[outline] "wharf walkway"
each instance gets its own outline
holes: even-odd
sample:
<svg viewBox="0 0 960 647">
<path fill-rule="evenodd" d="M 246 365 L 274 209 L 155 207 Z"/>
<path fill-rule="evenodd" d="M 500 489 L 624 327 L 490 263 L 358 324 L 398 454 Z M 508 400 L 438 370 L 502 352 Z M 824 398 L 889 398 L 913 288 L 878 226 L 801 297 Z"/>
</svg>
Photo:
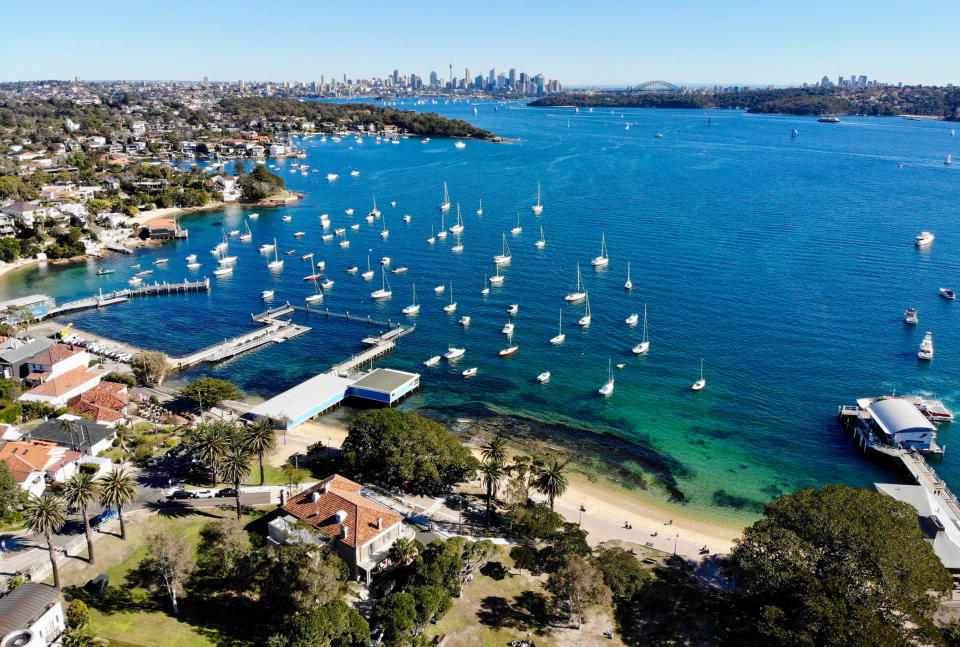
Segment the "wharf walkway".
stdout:
<svg viewBox="0 0 960 647">
<path fill-rule="evenodd" d="M 373 319 L 370 315 L 364 316 L 352 315 L 349 311 L 342 313 L 331 311 L 327 308 L 294 305 L 286 304 L 290 307 L 297 310 L 326 317 L 339 318 L 364 324 L 377 326 L 385 328 L 392 328 L 396 325 L 400 324 L 389 319 L 385 321 Z"/>
<path fill-rule="evenodd" d="M 408 328 L 400 326 L 377 337 L 369 337 L 362 340 L 370 347 L 358 354 L 352 356 L 346 360 L 333 366 L 328 372 L 333 374 L 340 375 L 353 372 L 359 367 L 372 361 L 377 358 L 390 352 L 396 347 L 396 340 L 415 330 L 415 325 Z"/>
<path fill-rule="evenodd" d="M 838 418 L 845 429 L 850 432 L 858 446 L 864 454 L 874 453 L 894 461 L 909 475 L 914 483 L 923 487 L 932 494 L 941 497 L 950 508 L 953 514 L 960 518 L 960 501 L 928 463 L 923 455 L 915 450 L 892 446 L 881 442 L 865 423 L 871 415 L 857 406 L 841 406 L 838 410 Z M 934 448 L 942 453 L 942 448 Z"/>
<path fill-rule="evenodd" d="M 197 291 L 209 291 L 210 287 L 209 278 L 198 281 L 191 281 L 185 280 L 180 283 L 160 282 L 131 289 L 118 290 L 107 293 L 102 292 L 86 298 L 63 303 L 47 312 L 40 318 L 46 318 L 84 309 L 97 308 L 127 302 L 132 298 L 177 293 L 183 293 Z"/>
</svg>

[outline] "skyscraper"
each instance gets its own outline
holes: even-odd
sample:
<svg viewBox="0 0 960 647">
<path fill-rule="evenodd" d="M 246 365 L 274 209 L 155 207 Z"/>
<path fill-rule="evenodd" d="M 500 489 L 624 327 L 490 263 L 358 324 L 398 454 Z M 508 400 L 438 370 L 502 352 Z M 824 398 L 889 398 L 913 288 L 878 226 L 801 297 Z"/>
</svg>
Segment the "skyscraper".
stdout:
<svg viewBox="0 0 960 647">
<path fill-rule="evenodd" d="M 471 74 L 471 70 L 469 66 L 465 68 L 464 87 L 466 88 L 470 86 L 472 82 L 473 78 Z"/>
<path fill-rule="evenodd" d="M 488 85 L 492 87 L 493 86 L 494 86 L 496 82 L 495 73 L 495 69 L 491 68 L 489 71 L 488 81 Z"/>
<path fill-rule="evenodd" d="M 431 71 L 429 77 L 429 82 L 431 86 L 437 86 L 439 85 L 439 81 L 438 76 L 436 71 Z"/>
<path fill-rule="evenodd" d="M 452 87 L 453 85 L 453 71 L 452 73 L 453 66 L 451 62 L 449 65 L 449 82 Z"/>
<path fill-rule="evenodd" d="M 392 76 L 392 79 L 394 84 L 399 84 L 399 73 L 398 69 L 394 69 Z"/>
<path fill-rule="evenodd" d="M 516 72 L 515 68 L 510 68 L 508 75 L 508 86 L 512 88 L 515 87 L 516 79 Z"/>
</svg>

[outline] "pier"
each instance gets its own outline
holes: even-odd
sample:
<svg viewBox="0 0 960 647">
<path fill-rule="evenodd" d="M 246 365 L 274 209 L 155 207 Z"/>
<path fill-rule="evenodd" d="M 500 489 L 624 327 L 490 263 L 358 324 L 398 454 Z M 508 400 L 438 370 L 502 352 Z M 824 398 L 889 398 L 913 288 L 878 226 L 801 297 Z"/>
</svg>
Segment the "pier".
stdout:
<svg viewBox="0 0 960 647">
<path fill-rule="evenodd" d="M 70 312 L 92 308 L 98 308 L 126 302 L 133 298 L 178 293 L 209 291 L 210 287 L 209 278 L 198 281 L 191 281 L 185 280 L 179 283 L 157 282 L 151 285 L 145 285 L 137 288 L 118 290 L 107 293 L 102 292 L 96 295 L 82 299 L 63 303 L 49 310 L 39 318 L 43 318 L 55 316 Z"/>
<path fill-rule="evenodd" d="M 358 368 L 392 351 L 396 346 L 396 340 L 415 330 L 415 325 L 408 328 L 400 326 L 377 337 L 368 337 L 361 340 L 370 347 L 358 354 L 352 356 L 346 360 L 333 366 L 328 372 L 335 375 L 348 375 L 355 372 Z"/>
<path fill-rule="evenodd" d="M 910 476 L 913 483 L 922 487 L 933 495 L 941 497 L 956 517 L 960 519 L 960 501 L 928 463 L 924 455 L 915 449 L 893 446 L 882 442 L 866 423 L 870 420 L 871 414 L 859 406 L 841 406 L 838 410 L 838 419 L 843 427 L 850 433 L 857 445 L 865 455 L 876 455 L 892 461 Z M 933 447 L 936 453 L 942 454 L 944 450 L 933 442 Z"/>
</svg>

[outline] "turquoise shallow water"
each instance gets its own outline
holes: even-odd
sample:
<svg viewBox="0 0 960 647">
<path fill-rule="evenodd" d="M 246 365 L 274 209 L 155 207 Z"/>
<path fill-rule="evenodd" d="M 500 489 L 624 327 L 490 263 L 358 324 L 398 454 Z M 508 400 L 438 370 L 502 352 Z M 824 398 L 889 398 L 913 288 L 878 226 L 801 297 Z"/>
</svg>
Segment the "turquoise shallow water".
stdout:
<svg viewBox="0 0 960 647">
<path fill-rule="evenodd" d="M 423 391 L 404 406 L 442 409 L 453 417 L 482 405 L 617 435 L 636 451 L 635 469 L 657 469 L 675 482 L 691 508 L 743 519 L 779 493 L 833 481 L 861 485 L 897 477 L 860 457 L 833 419 L 838 404 L 891 391 L 930 392 L 960 408 L 960 306 L 937 297 L 938 286 L 960 287 L 960 240 L 955 236 L 960 190 L 960 168 L 943 166 L 947 152 L 960 159 L 960 141 L 945 123 L 846 118 L 841 125 L 817 124 L 814 119 L 727 112 L 633 110 L 580 112 L 505 106 L 425 106 L 518 140 L 504 144 L 471 143 L 457 151 L 450 140 L 403 140 L 400 145 L 306 140 L 312 174 L 289 173 L 292 160 L 281 162 L 279 174 L 308 198 L 290 207 L 260 210 L 252 243 L 231 242 L 230 253 L 241 257 L 233 278 L 213 281 L 211 293 L 145 299 L 71 317 L 76 326 L 177 355 L 251 329 L 249 314 L 263 309 L 259 290 L 276 289 L 278 299 L 302 303 L 309 289 L 300 255 L 313 250 L 336 282 L 323 301 L 332 310 L 400 320 L 415 280 L 422 305 L 416 328 L 381 365 L 422 372 Z M 191 238 L 127 258 L 105 259 L 117 274 L 95 277 L 96 263 L 29 269 L 5 278 L 4 297 L 43 291 L 64 300 L 125 283 L 132 263 L 171 258 L 156 278 L 189 277 L 183 257 L 192 250 L 204 265 L 197 275 L 210 275 L 215 264 L 208 252 L 220 235 L 214 220 L 239 229 L 246 209 L 184 217 Z M 207 373 L 232 379 L 250 392 L 269 397 L 360 349 L 368 329 L 357 323 L 297 314 L 294 319 L 314 327 L 311 333 L 187 375 Z M 439 229 L 443 180 L 464 211 L 463 253 L 452 253 L 453 236 L 428 246 L 431 225 Z M 406 275 L 388 274 L 394 297 L 374 303 L 368 294 L 381 283 L 343 272 L 350 265 L 366 266 L 366 254 L 411 268 Z M 504 231 L 514 252 L 503 286 L 479 295 Z M 568 305 L 561 297 L 573 288 L 578 260 L 590 295 L 594 322 L 587 330 L 575 326 L 584 305 Z M 647 303 L 652 350 L 642 358 L 629 353 L 641 333 L 623 322 Z M 256 247 L 276 235 L 281 250 L 296 249 L 281 273 L 270 273 Z M 949 452 L 936 469 L 954 486 L 960 486 L 960 459 L 952 448 L 956 425 L 940 431 Z M 521 348 L 513 358 L 499 359 L 509 303 L 519 303 L 514 340 Z M 329 213 L 334 227 L 348 227 L 349 250 L 321 241 L 320 213 Z M 422 367 L 422 360 L 444 351 L 448 343 L 467 347 L 467 355 L 454 366 Z M 926 329 L 934 332 L 936 361 L 921 365 L 914 356 Z M 619 364 L 614 395 L 604 400 L 595 393 L 606 377 L 608 357 Z M 383 241 L 380 224 L 363 221 L 375 194 L 391 235 Z M 605 231 L 611 260 L 603 272 L 589 266 Z M 458 309 L 455 315 L 443 314 L 449 295 L 436 296 L 431 288 L 452 281 Z M 913 248 L 913 237 L 922 229 L 934 230 L 938 239 L 928 251 Z M 691 393 L 701 356 L 705 358 L 706 391 Z M 907 306 L 919 307 L 920 327 L 905 327 L 901 314 Z M 562 309 L 567 340 L 560 346 L 549 345 Z M 543 185 L 543 215 L 531 215 L 538 180 Z M 623 290 L 628 259 L 632 265 L 633 292 Z M 480 375 L 465 381 L 459 371 L 477 365 Z M 544 369 L 553 373 L 546 386 L 533 379 Z M 534 249 L 542 224 L 548 245 Z M 467 329 L 456 324 L 463 313 L 473 318 Z M 512 236 L 519 209 L 523 233 Z"/>
</svg>

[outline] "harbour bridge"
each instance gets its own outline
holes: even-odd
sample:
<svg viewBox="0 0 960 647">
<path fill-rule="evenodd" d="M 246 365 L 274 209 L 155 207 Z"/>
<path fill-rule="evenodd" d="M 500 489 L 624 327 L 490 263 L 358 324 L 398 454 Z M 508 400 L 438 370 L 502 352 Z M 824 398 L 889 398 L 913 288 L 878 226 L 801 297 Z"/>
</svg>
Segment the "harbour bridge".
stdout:
<svg viewBox="0 0 960 647">
<path fill-rule="evenodd" d="M 629 86 L 626 91 L 629 94 L 648 92 L 680 92 L 681 88 L 669 82 L 658 80 L 653 80 L 642 83 L 636 86 Z"/>
</svg>

